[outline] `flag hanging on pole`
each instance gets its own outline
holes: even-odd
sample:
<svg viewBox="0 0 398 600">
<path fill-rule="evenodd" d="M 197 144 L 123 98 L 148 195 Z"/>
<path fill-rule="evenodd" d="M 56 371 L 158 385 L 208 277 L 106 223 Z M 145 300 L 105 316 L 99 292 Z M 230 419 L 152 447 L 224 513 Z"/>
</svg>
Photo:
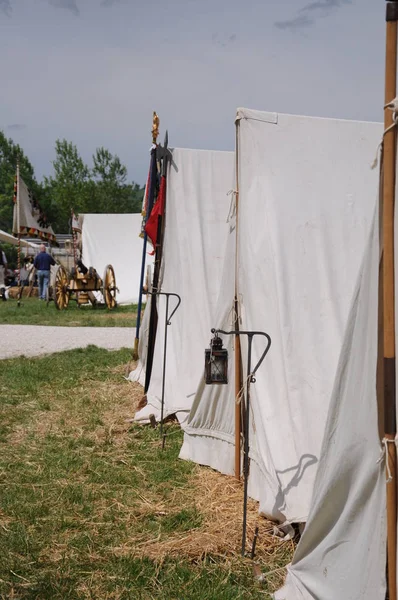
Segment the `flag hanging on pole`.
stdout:
<svg viewBox="0 0 398 600">
<path fill-rule="evenodd" d="M 36 237 L 49 242 L 56 244 L 56 238 L 52 228 L 40 206 L 18 172 L 14 184 L 14 202 L 13 225 L 13 234 L 25 237 Z"/>
<path fill-rule="evenodd" d="M 158 225 L 159 217 L 163 216 L 164 210 L 165 199 L 166 191 L 166 178 L 162 176 L 159 190 L 158 197 L 145 226 L 145 231 L 151 242 L 155 251 L 157 241 L 158 229 Z"/>
</svg>

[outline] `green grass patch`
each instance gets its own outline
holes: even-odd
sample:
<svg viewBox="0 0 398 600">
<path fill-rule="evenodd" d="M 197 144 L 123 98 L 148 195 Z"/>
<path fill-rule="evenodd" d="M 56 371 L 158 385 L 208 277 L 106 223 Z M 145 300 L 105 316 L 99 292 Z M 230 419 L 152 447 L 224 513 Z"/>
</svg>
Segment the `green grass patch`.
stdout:
<svg viewBox="0 0 398 600">
<path fill-rule="evenodd" d="M 54 303 L 50 302 L 48 306 L 45 302 L 40 301 L 36 298 L 27 298 L 23 297 L 19 308 L 16 300 L 10 299 L 5 302 L 0 301 L 0 324 L 42 325 L 53 326 L 85 326 L 89 327 L 93 326 L 110 327 L 133 327 L 136 325 L 137 309 L 137 305 L 121 305 L 110 311 L 105 306 L 99 305 L 94 308 L 90 305 L 84 305 L 79 308 L 76 302 L 71 301 L 67 309 L 61 311 L 57 310 Z"/>
<path fill-rule="evenodd" d="M 270 588 L 255 585 L 250 565 L 236 557 L 205 556 L 194 559 L 187 557 L 181 545 L 181 556 L 147 557 L 146 546 L 205 532 L 208 518 L 197 501 L 200 494 L 195 488 L 200 466 L 178 459 L 183 434 L 176 424 L 167 424 L 166 448 L 162 451 L 158 430 L 127 422 L 133 411 L 133 396 L 143 394 L 137 385 L 123 380 L 124 365 L 130 360 L 130 350 L 111 352 L 91 346 L 83 350 L 75 350 L 33 359 L 20 358 L 3 361 L 0 378 L 0 598 L 20 600 L 111 599 L 218 600 L 270 598 Z M 269 568 L 279 567 L 288 559 L 286 552 L 276 556 Z"/>
</svg>

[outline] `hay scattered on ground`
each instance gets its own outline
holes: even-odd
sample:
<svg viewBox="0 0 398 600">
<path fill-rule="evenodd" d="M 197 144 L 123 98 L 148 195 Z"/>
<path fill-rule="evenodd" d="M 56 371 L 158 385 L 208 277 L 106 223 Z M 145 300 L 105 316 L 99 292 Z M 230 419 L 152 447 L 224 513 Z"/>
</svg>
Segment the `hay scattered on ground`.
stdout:
<svg viewBox="0 0 398 600">
<path fill-rule="evenodd" d="M 224 557 L 228 555 L 235 555 L 240 553 L 242 534 L 243 496 L 243 485 L 231 477 L 225 476 L 205 467 L 199 467 L 190 492 L 184 491 L 183 495 L 176 494 L 169 504 L 173 506 L 178 506 L 180 510 L 194 506 L 203 517 L 202 526 L 188 533 L 171 534 L 168 539 L 160 541 L 155 540 L 146 542 L 142 546 L 142 553 L 150 558 L 157 559 L 167 556 L 178 556 L 182 555 L 188 558 L 198 560 L 203 558 L 207 555 Z M 287 544 L 272 534 L 275 524 L 258 515 L 258 503 L 249 499 L 247 518 L 247 539 L 249 548 L 254 537 L 256 527 L 259 528 L 256 551 L 257 558 L 270 556 L 283 546 L 285 548 Z M 159 505 L 155 507 L 158 513 L 167 515 L 167 506 Z M 147 504 L 147 512 L 153 514 L 154 506 Z M 143 506 L 141 514 L 145 513 L 145 506 Z"/>
</svg>

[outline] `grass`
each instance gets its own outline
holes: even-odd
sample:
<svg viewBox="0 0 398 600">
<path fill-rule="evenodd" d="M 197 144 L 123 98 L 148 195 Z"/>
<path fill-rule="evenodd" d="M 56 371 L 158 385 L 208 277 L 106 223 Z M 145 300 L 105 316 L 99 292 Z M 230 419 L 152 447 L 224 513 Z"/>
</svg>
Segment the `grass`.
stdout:
<svg viewBox="0 0 398 600">
<path fill-rule="evenodd" d="M 248 526 L 250 536 L 256 523 L 261 525 L 257 552 L 261 568 L 270 574 L 262 587 L 254 581 L 251 561 L 239 558 L 242 490 L 238 482 L 192 463 L 177 459 L 183 435 L 177 425 L 168 423 L 165 448 L 162 453 L 158 430 L 129 423 L 135 405 L 142 396 L 142 388 L 123 379 L 125 364 L 131 359 L 129 350 L 113 352 L 90 347 L 33 359 L 20 358 L 2 361 L 0 373 L 0 598 L 19 600 L 131 600 L 226 600 L 270 598 L 270 592 L 279 586 L 292 552 L 292 544 L 276 540 L 269 535 L 272 525 L 258 517 L 255 502 L 250 503 Z"/>
<path fill-rule="evenodd" d="M 23 297 L 19 308 L 16 300 L 10 299 L 5 302 L 0 301 L 0 324 L 42 325 L 59 326 L 86 326 L 123 327 L 134 327 L 136 323 L 137 309 L 137 305 L 133 305 L 117 306 L 114 310 L 110 311 L 104 306 L 98 306 L 94 308 L 90 305 L 85 305 L 78 308 L 77 303 L 72 301 L 66 310 L 61 311 L 57 310 L 53 301 L 47 306 L 46 302 L 42 302 L 35 298 L 27 298 Z"/>
</svg>

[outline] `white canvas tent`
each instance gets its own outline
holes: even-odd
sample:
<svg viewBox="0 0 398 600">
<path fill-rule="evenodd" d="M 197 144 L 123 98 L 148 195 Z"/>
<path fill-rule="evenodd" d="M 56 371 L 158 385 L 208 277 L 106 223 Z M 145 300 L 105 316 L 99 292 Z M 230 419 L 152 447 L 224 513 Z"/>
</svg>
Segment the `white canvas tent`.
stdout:
<svg viewBox="0 0 398 600">
<path fill-rule="evenodd" d="M 272 337 L 272 347 L 252 386 L 250 495 L 260 501 L 260 511 L 280 521 L 306 521 L 313 489 L 327 414 L 348 315 L 373 216 L 378 174 L 370 168 L 382 131 L 381 125 L 376 124 L 292 116 L 241 109 L 238 113 L 239 149 L 238 282 L 241 313 L 241 329 L 266 331 Z M 226 473 L 233 473 L 234 447 L 234 403 L 232 385 L 224 391 L 201 385 L 195 398 L 186 426 L 181 457 L 205 463 Z M 225 309 L 219 307 L 220 315 L 227 315 L 232 298 L 219 295 Z M 254 341 L 254 365 L 264 347 L 262 341 Z M 228 324 L 224 317 L 216 326 L 226 328 Z M 243 350 L 243 365 L 247 358 Z"/>
<path fill-rule="evenodd" d="M 141 214 L 83 214 L 82 219 L 82 261 L 87 267 L 93 266 L 102 278 L 106 266 L 110 264 L 114 267 L 117 287 L 119 291 L 116 297 L 119 304 L 128 304 L 138 302 L 139 284 L 142 256 L 142 241 L 140 237 L 142 218 Z M 152 264 L 153 259 L 148 253 L 147 264 Z"/>
<path fill-rule="evenodd" d="M 168 334 L 167 367 L 165 394 L 165 415 L 175 413 L 182 421 L 188 415 L 197 387 L 203 376 L 203 351 L 209 340 L 211 327 L 215 320 L 227 239 L 230 225 L 227 221 L 231 202 L 231 195 L 226 195 L 233 185 L 234 156 L 232 152 L 224 152 L 181 149 L 174 149 L 172 162 L 169 167 L 166 206 L 166 220 L 161 279 L 161 290 L 181 295 L 181 305 L 173 317 Z M 137 420 L 145 421 L 151 413 L 159 418 L 161 402 L 165 304 L 164 298 L 160 297 L 158 304 L 159 317 L 151 382 L 147 393 L 148 405 L 135 416 Z M 147 309 L 141 326 L 140 356 L 145 345 L 145 332 L 148 326 L 149 310 Z M 145 353 L 130 379 L 143 382 Z M 174 305 L 174 300 L 170 298 L 170 311 Z"/>
<path fill-rule="evenodd" d="M 18 238 L 17 238 L 10 234 L 2 230 L 0 230 L 0 242 L 2 242 L 13 245 L 18 245 Z M 40 244 L 34 244 L 27 241 L 22 238 L 21 239 L 21 245 L 22 247 L 33 248 L 38 248 Z"/>
<path fill-rule="evenodd" d="M 286 584 L 274 597 L 278 600 L 334 600 L 338 598 L 384 600 L 386 596 L 386 482 L 384 452 L 379 438 L 376 387 L 379 252 L 378 223 L 377 217 L 374 222 L 353 299 L 334 385 L 308 521 L 288 573 Z"/>
</svg>

